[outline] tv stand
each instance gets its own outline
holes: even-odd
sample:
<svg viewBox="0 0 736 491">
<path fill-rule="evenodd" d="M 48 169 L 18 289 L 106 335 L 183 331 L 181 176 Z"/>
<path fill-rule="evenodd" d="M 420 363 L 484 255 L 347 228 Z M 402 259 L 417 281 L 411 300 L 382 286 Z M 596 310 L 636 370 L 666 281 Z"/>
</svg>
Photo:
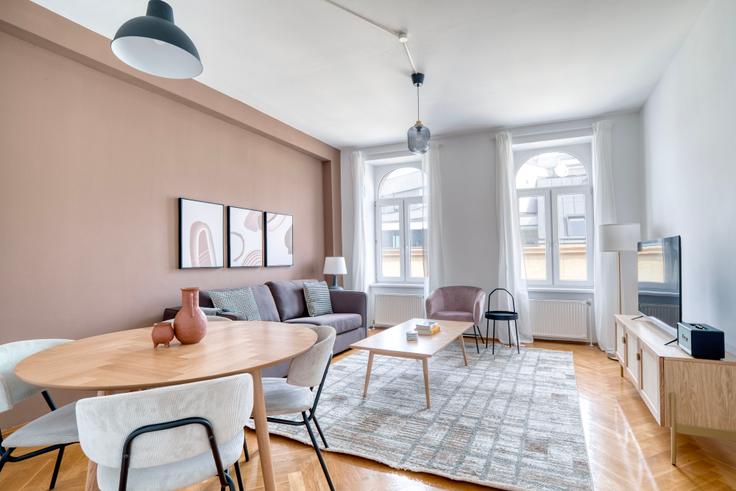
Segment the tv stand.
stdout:
<svg viewBox="0 0 736 491">
<path fill-rule="evenodd" d="M 677 434 L 687 434 L 736 440 L 736 357 L 727 353 L 725 360 L 714 360 L 696 359 L 671 344 L 670 334 L 642 316 L 615 315 L 616 351 L 621 368 L 621 376 L 633 383 L 643 401 L 655 419 L 661 426 L 670 428 L 671 442 L 671 463 L 676 466 L 677 452 Z"/>
</svg>

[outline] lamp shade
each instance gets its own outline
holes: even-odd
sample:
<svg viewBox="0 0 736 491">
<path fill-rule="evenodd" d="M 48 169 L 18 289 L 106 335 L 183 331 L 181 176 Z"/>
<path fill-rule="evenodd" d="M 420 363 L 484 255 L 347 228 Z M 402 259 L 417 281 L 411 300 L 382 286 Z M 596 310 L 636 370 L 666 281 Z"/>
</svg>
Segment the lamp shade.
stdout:
<svg viewBox="0 0 736 491">
<path fill-rule="evenodd" d="M 604 224 L 599 227 L 599 249 L 604 252 L 617 252 L 636 251 L 638 242 L 641 240 L 641 228 L 639 223 L 627 223 L 625 224 Z"/>
<path fill-rule="evenodd" d="M 173 10 L 166 2 L 159 0 L 149 0 L 146 15 L 130 19 L 119 28 L 111 44 L 112 51 L 120 60 L 132 67 L 149 74 L 166 78 L 179 79 L 193 78 L 204 70 L 196 47 L 187 34 L 174 24 Z"/>
<path fill-rule="evenodd" d="M 344 257 L 326 257 L 324 265 L 323 274 L 336 275 L 343 275 L 347 273 L 346 263 Z"/>
<path fill-rule="evenodd" d="M 410 128 L 407 133 L 407 137 L 408 147 L 411 152 L 415 154 L 425 154 L 429 149 L 430 143 L 430 131 L 427 127 L 423 125 L 421 121 L 417 121 L 415 125 Z"/>
</svg>

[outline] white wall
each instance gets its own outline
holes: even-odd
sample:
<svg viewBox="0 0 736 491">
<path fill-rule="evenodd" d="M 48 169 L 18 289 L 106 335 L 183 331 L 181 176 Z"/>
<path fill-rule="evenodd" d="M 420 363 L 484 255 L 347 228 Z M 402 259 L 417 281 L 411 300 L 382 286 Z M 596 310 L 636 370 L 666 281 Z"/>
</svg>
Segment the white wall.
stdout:
<svg viewBox="0 0 736 491">
<path fill-rule="evenodd" d="M 496 221 L 495 144 L 491 130 L 485 133 L 435 138 L 432 144 L 439 147 L 442 171 L 441 178 L 442 186 L 444 236 L 443 241 L 446 283 L 480 286 L 488 291 L 498 285 L 498 238 Z M 613 161 L 616 196 L 619 210 L 619 221 L 643 222 L 643 210 L 640 130 L 640 113 L 605 116 L 613 122 Z M 349 257 L 352 251 L 353 215 L 351 182 L 346 150 L 343 154 L 342 180 L 343 230 L 344 253 Z M 633 253 L 624 262 L 626 293 L 624 308 L 629 312 L 636 312 L 635 259 Z M 518 134 L 559 132 L 573 127 L 590 126 L 593 120 L 587 120 L 514 129 L 512 133 Z M 381 153 L 405 149 L 403 143 L 368 149 L 369 153 Z"/>
<path fill-rule="evenodd" d="M 727 344 L 733 349 L 736 343 L 736 261 L 733 254 L 736 249 L 736 192 L 736 161 L 733 157 L 733 142 L 736 128 L 736 0 L 713 0 L 706 8 L 646 104 L 643 113 L 645 154 L 647 233 L 650 238 L 678 234 L 682 236 L 683 274 L 683 319 L 708 323 L 725 331 Z"/>
</svg>

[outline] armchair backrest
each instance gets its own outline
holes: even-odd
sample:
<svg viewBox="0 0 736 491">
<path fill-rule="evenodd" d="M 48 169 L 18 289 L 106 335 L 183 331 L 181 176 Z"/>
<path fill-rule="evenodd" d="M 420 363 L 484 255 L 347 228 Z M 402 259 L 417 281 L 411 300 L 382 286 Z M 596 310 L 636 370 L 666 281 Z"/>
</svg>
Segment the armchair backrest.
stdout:
<svg viewBox="0 0 736 491">
<path fill-rule="evenodd" d="M 52 347 L 70 342 L 72 340 L 60 339 L 38 339 L 34 340 L 23 340 L 0 345 L 0 413 L 13 408 L 15 404 L 43 390 L 43 388 L 25 382 L 15 375 L 15 367 L 24 359 L 34 354 Z"/>
<path fill-rule="evenodd" d="M 83 399 L 77 402 L 76 413 L 81 447 L 86 455 L 93 461 L 101 465 L 116 468 L 120 467 L 125 440 L 133 431 L 147 425 L 166 423 L 186 418 L 206 418 L 212 426 L 218 445 L 224 445 L 239 436 L 242 446 L 243 428 L 251 413 L 253 402 L 253 382 L 249 373 L 193 383 L 135 392 Z M 211 451 L 205 428 L 199 425 L 188 425 L 140 435 L 133 441 L 130 464 L 130 468 L 145 468 L 177 462 Z"/>
</svg>

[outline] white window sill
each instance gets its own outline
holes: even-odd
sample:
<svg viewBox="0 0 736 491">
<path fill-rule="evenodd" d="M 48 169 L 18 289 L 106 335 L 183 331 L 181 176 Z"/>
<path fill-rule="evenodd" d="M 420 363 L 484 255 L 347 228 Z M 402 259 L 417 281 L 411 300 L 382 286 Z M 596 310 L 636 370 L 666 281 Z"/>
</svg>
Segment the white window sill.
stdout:
<svg viewBox="0 0 736 491">
<path fill-rule="evenodd" d="M 594 292 L 593 287 L 528 287 L 528 291 L 534 293 L 572 293 L 593 294 Z"/>
<path fill-rule="evenodd" d="M 374 283 L 370 285 L 370 288 L 396 288 L 415 289 L 419 289 L 424 290 L 424 285 L 420 283 Z"/>
</svg>

